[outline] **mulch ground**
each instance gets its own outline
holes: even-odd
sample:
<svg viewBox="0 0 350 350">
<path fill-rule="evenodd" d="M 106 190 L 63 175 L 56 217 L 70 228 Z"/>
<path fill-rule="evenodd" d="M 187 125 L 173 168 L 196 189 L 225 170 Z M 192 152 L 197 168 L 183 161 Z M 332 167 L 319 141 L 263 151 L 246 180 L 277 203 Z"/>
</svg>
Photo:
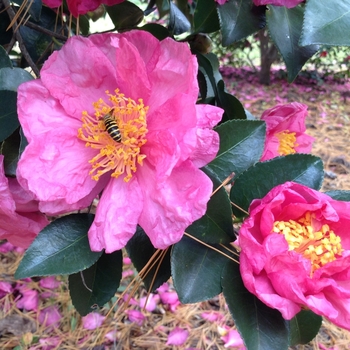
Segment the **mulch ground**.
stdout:
<svg viewBox="0 0 350 350">
<path fill-rule="evenodd" d="M 219 327 L 233 326 L 222 296 L 206 302 L 189 305 L 179 305 L 174 313 L 167 303 L 159 303 L 153 312 L 144 311 L 135 303 L 129 305 L 127 310 L 141 310 L 147 318 L 141 323 L 131 322 L 124 312 L 117 312 L 119 308 L 111 303 L 99 312 L 105 315 L 112 309 L 108 317 L 99 328 L 93 330 L 83 329 L 81 318 L 71 305 L 66 279 L 62 277 L 60 286 L 53 291 L 49 291 L 39 285 L 39 279 L 20 281 L 47 298 L 41 296 L 38 311 L 26 311 L 15 306 L 20 294 L 7 294 L 0 299 L 0 321 L 8 320 L 6 325 L 0 322 L 0 349 L 123 349 L 183 349 L 187 348 L 206 349 L 225 349 Z M 325 178 L 323 190 L 332 190 L 337 189 L 350 190 L 350 156 L 349 151 L 350 129 L 350 96 L 348 101 L 349 82 L 325 81 L 315 81 L 301 78 L 289 85 L 279 78 L 279 72 L 274 72 L 271 86 L 262 86 L 257 83 L 257 77 L 248 70 L 238 70 L 228 69 L 223 72 L 229 91 L 235 94 L 253 115 L 260 117 L 263 111 L 280 103 L 286 103 L 295 101 L 307 104 L 309 108 L 309 116 L 307 120 L 308 133 L 316 138 L 312 154 L 322 157 L 325 167 Z M 325 350 L 341 350 L 350 349 L 350 332 L 338 328 L 324 320 L 321 331 L 311 343 L 293 348 L 300 350 L 320 349 Z M 7 253 L 0 253 L 0 282 L 5 281 L 17 284 L 12 277 L 22 255 L 17 252 L 11 251 Z M 43 327 L 38 320 L 38 312 L 53 305 L 58 306 L 62 317 L 56 327 Z M 189 330 L 189 336 L 184 346 L 166 345 L 168 333 L 176 327 Z M 46 348 L 38 343 L 40 339 L 47 339 L 52 337 L 60 338 L 60 343 L 56 346 Z M 203 312 L 218 312 L 221 316 L 219 321 L 213 322 L 203 319 Z M 147 293 L 140 287 L 134 296 L 136 301 Z M 125 277 L 120 290 L 124 292 L 131 277 Z M 116 340 L 107 341 L 106 334 L 115 334 Z"/>
</svg>

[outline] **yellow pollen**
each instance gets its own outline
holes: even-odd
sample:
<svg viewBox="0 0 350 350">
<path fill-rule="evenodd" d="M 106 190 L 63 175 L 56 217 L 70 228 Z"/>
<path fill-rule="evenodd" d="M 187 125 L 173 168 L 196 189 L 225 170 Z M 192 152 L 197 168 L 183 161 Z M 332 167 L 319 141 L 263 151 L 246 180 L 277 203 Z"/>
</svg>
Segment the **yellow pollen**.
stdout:
<svg viewBox="0 0 350 350">
<path fill-rule="evenodd" d="M 283 156 L 296 153 L 296 152 L 295 148 L 299 145 L 296 143 L 296 133 L 294 132 L 291 133 L 287 130 L 283 131 L 275 134 L 279 141 L 279 147 L 278 149 L 279 155 Z"/>
<path fill-rule="evenodd" d="M 142 166 L 145 155 L 140 152 L 142 147 L 147 141 L 146 137 L 147 131 L 146 115 L 149 107 L 143 105 L 143 100 L 139 99 L 136 103 L 132 98 L 127 98 L 116 89 L 113 95 L 106 91 L 107 96 L 109 96 L 109 103 L 106 103 L 102 98 L 92 104 L 95 110 L 94 116 L 90 116 L 86 111 L 82 111 L 82 126 L 78 131 L 78 138 L 85 142 L 86 147 L 90 147 L 94 149 L 98 152 L 89 162 L 92 168 L 89 174 L 96 182 L 103 174 L 111 172 L 111 176 L 116 178 L 124 174 L 124 181 L 127 182 L 132 178 L 133 173 L 137 171 L 137 166 Z M 116 140 L 106 128 L 104 117 L 108 114 L 113 123 L 112 129 L 119 129 L 121 140 Z"/>
<path fill-rule="evenodd" d="M 330 262 L 335 260 L 342 255 L 343 249 L 341 243 L 341 238 L 334 233 L 330 228 L 328 224 L 324 224 L 318 231 L 314 231 L 312 224 L 312 217 L 309 211 L 305 215 L 296 221 L 292 220 L 286 221 L 276 221 L 274 224 L 273 232 L 283 234 L 289 245 L 289 250 L 293 250 L 302 255 L 311 261 L 311 278 L 314 272 L 314 271 Z"/>
</svg>

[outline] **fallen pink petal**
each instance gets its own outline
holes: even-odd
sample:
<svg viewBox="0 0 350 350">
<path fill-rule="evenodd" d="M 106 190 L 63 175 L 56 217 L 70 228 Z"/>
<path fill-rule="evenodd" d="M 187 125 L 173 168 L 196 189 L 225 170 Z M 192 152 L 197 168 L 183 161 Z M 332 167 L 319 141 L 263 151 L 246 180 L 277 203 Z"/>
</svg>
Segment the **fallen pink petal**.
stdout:
<svg viewBox="0 0 350 350">
<path fill-rule="evenodd" d="M 144 297 L 140 298 L 140 300 L 139 304 L 140 308 L 144 309 L 149 312 L 153 312 L 156 308 L 158 303 L 159 303 L 160 299 L 159 295 L 151 293 L 150 293 L 148 297 Z"/>
<path fill-rule="evenodd" d="M 128 316 L 129 320 L 132 322 L 134 322 L 140 326 L 141 326 L 146 318 L 146 316 L 141 312 L 137 310 L 126 310 L 125 312 Z"/>
<path fill-rule="evenodd" d="M 183 329 L 179 327 L 177 327 L 169 333 L 167 343 L 166 341 L 166 345 L 174 345 L 179 346 L 183 345 L 186 341 L 189 335 L 189 334 L 188 330 Z"/>
<path fill-rule="evenodd" d="M 31 310 L 38 311 L 39 297 L 38 291 L 30 289 L 30 288 L 24 285 L 24 286 L 19 289 L 21 290 L 19 290 L 22 295 L 22 297 L 16 302 L 16 306 L 20 309 L 24 309 L 29 311 Z"/>
<path fill-rule="evenodd" d="M 49 306 L 40 311 L 38 318 L 39 323 L 47 327 L 52 326 L 57 327 L 62 317 L 57 307 L 55 306 Z"/>
<path fill-rule="evenodd" d="M 231 329 L 227 332 L 227 334 L 221 337 L 222 341 L 224 342 L 224 346 L 225 348 L 234 347 L 239 348 L 239 350 L 245 350 L 246 348 L 240 335 L 237 330 Z"/>
<path fill-rule="evenodd" d="M 57 277 L 51 276 L 43 278 L 39 281 L 39 285 L 43 288 L 52 289 L 58 288 L 57 287 L 62 283 L 55 278 Z"/>
<path fill-rule="evenodd" d="M 105 319 L 105 316 L 98 314 L 100 313 L 92 312 L 82 318 L 82 325 L 84 329 L 94 330 L 101 326 Z"/>
</svg>

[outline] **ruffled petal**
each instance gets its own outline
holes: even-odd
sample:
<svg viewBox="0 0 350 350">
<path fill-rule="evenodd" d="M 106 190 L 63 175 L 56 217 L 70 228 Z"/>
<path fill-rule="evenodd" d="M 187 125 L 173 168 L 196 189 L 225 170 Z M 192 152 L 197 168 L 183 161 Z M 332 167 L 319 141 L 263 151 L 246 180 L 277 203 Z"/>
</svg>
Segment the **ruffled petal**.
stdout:
<svg viewBox="0 0 350 350">
<path fill-rule="evenodd" d="M 155 175 L 154 171 L 146 164 L 138 171 L 137 176 L 144 194 L 144 206 L 139 221 L 139 223 L 149 237 L 154 247 L 163 249 L 179 241 L 182 237 L 185 230 L 190 224 L 204 215 L 206 211 L 208 201 L 212 192 L 212 182 L 203 172 L 196 168 L 189 161 L 182 164 L 181 167 L 176 167 L 167 179 L 159 183 Z"/>
<path fill-rule="evenodd" d="M 143 205 L 143 199 L 141 190 L 138 181 L 134 178 L 126 184 L 121 177 L 117 179 L 111 179 L 105 189 L 98 205 L 95 218 L 88 234 L 90 246 L 93 251 L 100 251 L 105 248 L 106 253 L 110 253 L 116 250 L 123 248 L 136 231 L 138 221 Z"/>
</svg>

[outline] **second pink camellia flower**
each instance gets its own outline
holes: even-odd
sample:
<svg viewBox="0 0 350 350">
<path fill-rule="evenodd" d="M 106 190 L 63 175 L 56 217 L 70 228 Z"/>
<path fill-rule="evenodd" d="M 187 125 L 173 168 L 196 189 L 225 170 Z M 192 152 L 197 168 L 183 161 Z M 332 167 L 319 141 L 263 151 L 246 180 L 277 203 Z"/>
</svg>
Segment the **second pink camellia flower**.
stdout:
<svg viewBox="0 0 350 350">
<path fill-rule="evenodd" d="M 334 200 L 329 196 L 299 184 L 288 182 L 273 189 L 263 198 L 253 201 L 250 207 L 250 216 L 243 222 L 239 235 L 239 244 L 241 248 L 240 261 L 240 270 L 244 284 L 248 290 L 270 307 L 279 310 L 284 318 L 289 320 L 293 317 L 302 309 L 308 308 L 317 314 L 324 316 L 337 325 L 346 329 L 350 329 L 350 236 L 349 232 L 350 222 L 350 202 L 345 202 Z"/>
<path fill-rule="evenodd" d="M 266 122 L 266 139 L 265 146 L 261 160 L 262 161 L 268 160 L 278 156 L 283 156 L 296 153 L 310 153 L 314 139 L 314 138 L 306 134 L 305 119 L 307 115 L 307 106 L 300 103 L 295 102 L 283 105 L 278 105 L 265 111 L 260 119 Z"/>
<path fill-rule="evenodd" d="M 169 38 L 159 41 L 150 34 L 143 31 L 132 31 L 127 33 L 93 35 L 88 38 L 72 37 L 60 51 L 54 52 L 42 68 L 40 79 L 22 84 L 18 91 L 18 115 L 29 144 L 21 157 L 18 167 L 18 179 L 25 188 L 34 193 L 41 202 L 40 210 L 51 215 L 55 215 L 87 207 L 102 191 L 95 218 L 88 235 L 92 250 L 111 252 L 122 248 L 133 235 L 138 224 L 144 229 L 155 247 L 164 248 L 180 240 L 187 226 L 204 215 L 212 190 L 212 182 L 199 168 L 213 160 L 219 148 L 219 136 L 212 128 L 221 120 L 223 110 L 209 105 L 195 105 L 198 96 L 197 61 L 185 43 L 178 43 Z"/>
</svg>

